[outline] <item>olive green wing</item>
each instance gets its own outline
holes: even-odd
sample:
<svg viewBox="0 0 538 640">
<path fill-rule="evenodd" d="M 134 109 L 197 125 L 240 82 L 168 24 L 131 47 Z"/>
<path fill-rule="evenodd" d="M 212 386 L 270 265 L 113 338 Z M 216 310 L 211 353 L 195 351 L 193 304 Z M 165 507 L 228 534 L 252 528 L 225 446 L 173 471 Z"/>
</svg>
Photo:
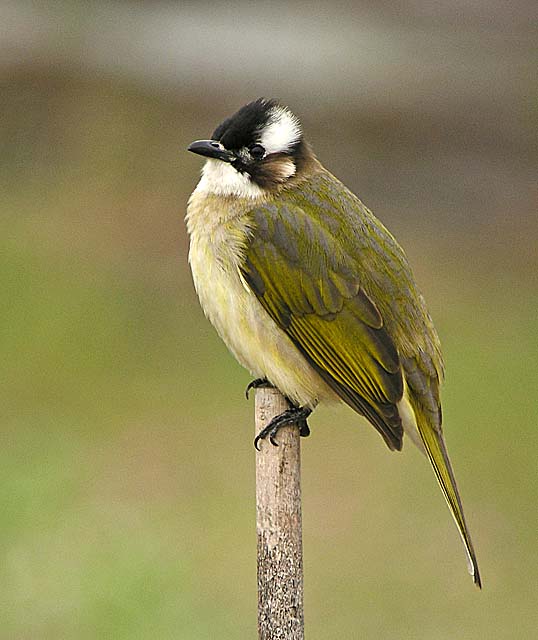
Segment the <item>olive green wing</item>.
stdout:
<svg viewBox="0 0 538 640">
<path fill-rule="evenodd" d="M 417 431 L 464 542 L 475 583 L 480 587 L 480 577 L 476 556 L 465 520 L 461 501 L 443 437 L 439 389 L 443 366 L 438 338 L 421 296 L 417 290 L 404 254 L 392 236 L 361 202 L 330 174 L 321 173 L 299 189 L 287 192 L 286 204 L 267 204 L 252 211 L 252 233 L 242 270 L 243 277 L 266 310 L 330 387 L 351 407 L 369 419 L 391 449 L 402 449 L 403 428 L 397 405 L 405 391 L 415 418 Z"/>
<path fill-rule="evenodd" d="M 329 386 L 345 402 L 368 419 L 381 434 L 391 449 L 401 450 L 403 433 L 401 421 L 396 405 L 403 393 L 403 380 L 398 352 L 384 324 L 378 309 L 363 288 L 354 258 L 346 254 L 324 226 L 317 223 L 300 208 L 292 205 L 264 205 L 253 212 L 253 230 L 241 274 L 265 309 Z"/>
</svg>

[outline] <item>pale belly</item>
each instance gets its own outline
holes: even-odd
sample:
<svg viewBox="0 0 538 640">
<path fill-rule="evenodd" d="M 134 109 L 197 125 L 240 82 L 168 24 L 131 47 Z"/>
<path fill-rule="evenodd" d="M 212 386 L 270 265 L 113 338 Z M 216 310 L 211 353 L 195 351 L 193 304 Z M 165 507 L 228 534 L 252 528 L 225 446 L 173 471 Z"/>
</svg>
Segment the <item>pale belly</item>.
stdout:
<svg viewBox="0 0 538 640">
<path fill-rule="evenodd" d="M 187 222 L 190 238 L 189 260 L 195 285 L 203 310 L 229 349 L 240 363 L 256 378 L 266 378 L 297 405 L 313 408 L 321 401 L 336 401 L 341 400 L 308 363 L 284 332 L 271 318 L 240 275 L 239 267 L 248 238 L 249 222 L 243 214 L 245 205 L 239 200 L 227 200 L 204 192 L 199 185 L 190 200 L 187 216 Z M 421 438 L 417 431 L 415 415 L 408 399 L 406 386 L 403 397 L 398 406 L 404 429 L 420 449 L 424 450 Z"/>
<path fill-rule="evenodd" d="M 269 316 L 239 274 L 235 248 L 220 242 L 217 234 L 210 237 L 192 237 L 189 256 L 194 282 L 203 310 L 229 349 L 240 363 L 255 377 L 264 377 L 298 405 L 312 408 L 321 400 L 335 400 L 336 396 L 304 358 L 286 335 Z M 219 255 L 219 262 L 214 256 Z"/>
</svg>

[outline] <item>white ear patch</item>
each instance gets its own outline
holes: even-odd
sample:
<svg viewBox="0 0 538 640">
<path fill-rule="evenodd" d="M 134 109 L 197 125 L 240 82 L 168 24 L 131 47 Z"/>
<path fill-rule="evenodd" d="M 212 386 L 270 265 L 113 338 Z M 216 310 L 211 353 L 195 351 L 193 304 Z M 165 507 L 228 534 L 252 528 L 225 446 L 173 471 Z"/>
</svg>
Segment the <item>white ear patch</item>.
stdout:
<svg viewBox="0 0 538 640">
<path fill-rule="evenodd" d="M 272 163 L 272 171 L 274 175 L 275 181 L 283 183 L 285 181 L 296 173 L 296 167 L 293 161 L 287 159 L 282 161 L 276 161 Z"/>
<path fill-rule="evenodd" d="M 275 106 L 269 113 L 268 123 L 262 131 L 261 139 L 261 143 L 266 150 L 267 154 L 287 151 L 300 140 L 302 134 L 300 122 L 297 117 L 284 107 L 279 106 Z"/>
</svg>

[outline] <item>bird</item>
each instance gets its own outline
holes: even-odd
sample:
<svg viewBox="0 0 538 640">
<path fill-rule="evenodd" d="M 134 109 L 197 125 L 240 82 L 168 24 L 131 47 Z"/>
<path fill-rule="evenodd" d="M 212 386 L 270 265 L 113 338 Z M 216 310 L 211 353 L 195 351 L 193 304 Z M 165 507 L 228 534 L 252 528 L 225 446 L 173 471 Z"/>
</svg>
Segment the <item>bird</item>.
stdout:
<svg viewBox="0 0 538 640">
<path fill-rule="evenodd" d="M 190 242 L 189 261 L 201 308 L 233 355 L 254 377 L 248 388 L 273 385 L 289 400 L 290 408 L 275 418 L 256 436 L 255 445 L 267 436 L 275 446 L 278 430 L 286 424 L 298 425 L 301 436 L 309 435 L 308 417 L 319 403 L 342 401 L 373 425 L 391 451 L 400 451 L 406 436 L 428 457 L 466 549 L 468 569 L 476 585 L 481 588 L 479 567 L 443 435 L 440 387 L 445 374 L 440 341 L 402 247 L 363 202 L 321 164 L 304 135 L 301 121 L 289 108 L 275 99 L 259 98 L 243 106 L 216 128 L 210 139 L 193 141 L 187 150 L 206 158 L 200 179 L 187 203 L 186 222 Z"/>
</svg>

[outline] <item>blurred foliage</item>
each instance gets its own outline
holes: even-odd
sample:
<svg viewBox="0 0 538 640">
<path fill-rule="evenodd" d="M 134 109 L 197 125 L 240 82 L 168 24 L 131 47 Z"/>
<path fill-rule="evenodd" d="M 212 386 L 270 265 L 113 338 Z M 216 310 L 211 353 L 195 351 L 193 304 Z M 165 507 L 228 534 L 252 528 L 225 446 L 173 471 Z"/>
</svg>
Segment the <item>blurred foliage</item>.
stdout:
<svg viewBox="0 0 538 640">
<path fill-rule="evenodd" d="M 4 243 L 0 258 L 2 360 L 0 366 L 3 446 L 0 451 L 0 638 L 254 638 L 256 601 L 252 408 L 241 396 L 249 377 L 228 354 L 199 310 L 187 266 L 187 241 L 183 221 L 186 200 L 196 181 L 200 161 L 183 153 L 187 143 L 208 133 L 226 113 L 215 98 L 203 103 L 184 92 L 159 92 L 123 79 L 23 66 L 2 78 L 2 118 L 0 122 L 0 223 Z M 527 638 L 536 633 L 537 540 L 536 535 L 538 411 L 536 406 L 538 303 L 535 193 L 518 193 L 518 210 L 473 198 L 473 216 L 465 216 L 466 193 L 457 212 L 442 186 L 444 170 L 457 166 L 442 155 L 431 185 L 427 185 L 428 165 L 436 160 L 431 150 L 424 160 L 424 130 L 395 142 L 396 131 L 405 131 L 405 118 L 373 111 L 347 115 L 355 124 L 344 142 L 335 125 L 305 113 L 308 131 L 323 161 L 356 188 L 361 175 L 361 194 L 406 246 L 442 337 L 448 372 L 444 395 L 446 433 L 483 573 L 484 592 L 476 593 L 465 570 L 463 550 L 433 475 L 419 453 L 407 446 L 402 455 L 389 454 L 372 428 L 344 408 L 319 408 L 312 419 L 313 437 L 303 442 L 304 530 L 307 634 L 309 638 Z M 481 157 L 484 193 L 505 174 L 522 163 L 515 148 L 490 172 L 497 150 L 483 152 L 460 138 L 461 156 Z"/>
</svg>

